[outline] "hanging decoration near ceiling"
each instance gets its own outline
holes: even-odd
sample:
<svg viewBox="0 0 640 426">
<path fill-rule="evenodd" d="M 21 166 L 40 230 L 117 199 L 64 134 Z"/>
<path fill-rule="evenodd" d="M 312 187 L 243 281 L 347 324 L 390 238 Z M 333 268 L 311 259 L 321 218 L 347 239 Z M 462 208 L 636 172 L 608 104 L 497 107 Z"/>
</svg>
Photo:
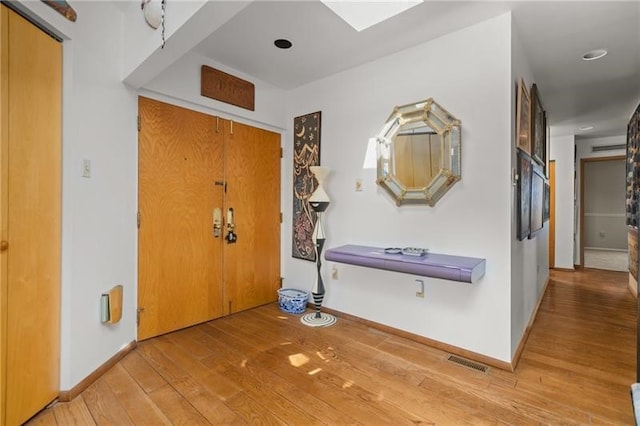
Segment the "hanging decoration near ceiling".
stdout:
<svg viewBox="0 0 640 426">
<path fill-rule="evenodd" d="M 162 43 L 161 48 L 164 48 L 165 44 L 165 6 L 166 8 L 165 0 L 141 0 L 141 7 L 146 22 L 151 28 L 156 29 L 162 25 L 161 31 Z"/>
<path fill-rule="evenodd" d="M 67 19 L 73 22 L 75 22 L 77 18 L 77 15 L 74 9 L 69 5 L 67 1 L 63 0 L 42 0 L 42 2 L 55 10 Z"/>
<path fill-rule="evenodd" d="M 320 146 L 321 112 L 312 113 L 294 118 L 293 180 L 292 252 L 292 257 L 312 261 L 316 260 L 314 243 L 312 239 L 312 235 L 316 220 L 316 213 L 311 210 L 307 201 L 316 188 L 316 180 L 310 170 L 310 166 L 318 166 L 320 162 Z"/>
</svg>

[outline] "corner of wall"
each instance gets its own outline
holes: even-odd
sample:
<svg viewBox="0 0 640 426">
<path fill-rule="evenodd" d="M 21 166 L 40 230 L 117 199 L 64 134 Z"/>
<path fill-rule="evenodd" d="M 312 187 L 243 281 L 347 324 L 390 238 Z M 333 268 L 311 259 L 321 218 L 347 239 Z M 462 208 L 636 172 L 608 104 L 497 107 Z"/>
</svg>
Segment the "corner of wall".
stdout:
<svg viewBox="0 0 640 426">
<path fill-rule="evenodd" d="M 511 282 L 510 289 L 511 307 L 510 311 L 511 323 L 511 355 L 512 359 L 516 358 L 526 337 L 528 328 L 532 321 L 544 292 L 549 275 L 548 246 L 549 242 L 548 223 L 531 239 L 519 240 L 517 236 L 517 223 L 518 206 L 517 185 L 513 182 L 510 207 L 511 219 L 511 238 L 510 242 L 511 260 Z M 517 167 L 516 128 L 516 108 L 518 83 L 522 80 L 529 89 L 535 80 L 527 55 L 526 49 L 522 42 L 517 27 L 511 19 L 511 72 L 510 89 L 511 161 L 512 176 L 516 175 Z"/>
</svg>

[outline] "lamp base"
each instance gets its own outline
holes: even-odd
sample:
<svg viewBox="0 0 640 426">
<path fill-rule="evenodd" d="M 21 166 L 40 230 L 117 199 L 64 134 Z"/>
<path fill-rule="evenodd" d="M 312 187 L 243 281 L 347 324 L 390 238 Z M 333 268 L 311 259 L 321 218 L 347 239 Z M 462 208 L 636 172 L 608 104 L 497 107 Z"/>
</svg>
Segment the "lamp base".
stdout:
<svg viewBox="0 0 640 426">
<path fill-rule="evenodd" d="M 316 317 L 316 312 L 303 315 L 300 319 L 301 323 L 307 326 L 314 327 L 323 327 L 330 326 L 336 323 L 337 319 L 333 315 L 321 312 L 320 317 Z"/>
</svg>

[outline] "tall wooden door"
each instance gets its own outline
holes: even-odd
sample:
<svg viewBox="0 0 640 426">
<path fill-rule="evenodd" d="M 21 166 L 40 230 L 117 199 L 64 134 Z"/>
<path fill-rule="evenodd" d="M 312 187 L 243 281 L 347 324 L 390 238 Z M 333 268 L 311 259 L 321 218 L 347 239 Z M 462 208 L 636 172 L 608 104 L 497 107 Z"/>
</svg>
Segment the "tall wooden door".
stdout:
<svg viewBox="0 0 640 426">
<path fill-rule="evenodd" d="M 551 160 L 549 164 L 549 174 L 550 196 L 550 212 L 549 229 L 549 268 L 555 268 L 555 199 L 556 189 L 555 166 L 555 161 Z"/>
<path fill-rule="evenodd" d="M 0 220 L 1 224 L 0 303 L 2 309 L 0 354 L 2 365 L 0 371 L 1 391 L 0 424 L 20 425 L 59 395 L 60 322 L 61 206 L 61 100 L 62 48 L 61 44 L 3 5 L 0 9 L 0 100 L 0 179 Z"/>
<path fill-rule="evenodd" d="M 250 126 L 225 120 L 225 176 L 227 184 L 227 191 L 225 199 L 225 210 L 234 209 L 234 229 L 238 237 L 236 243 L 231 244 L 225 243 L 224 261 L 226 312 L 231 313 L 241 311 L 277 300 L 277 290 L 280 286 L 280 171 L 281 155 L 279 134 Z"/>
<path fill-rule="evenodd" d="M 223 315 L 222 254 L 223 236 L 215 237 L 213 231 L 213 213 L 215 208 L 223 209 L 223 154 L 222 131 L 216 132 L 216 118 L 208 115 L 141 97 L 139 101 L 140 128 L 139 135 L 139 266 L 138 298 L 139 316 L 138 339 L 144 339 L 215 318 Z"/>
</svg>

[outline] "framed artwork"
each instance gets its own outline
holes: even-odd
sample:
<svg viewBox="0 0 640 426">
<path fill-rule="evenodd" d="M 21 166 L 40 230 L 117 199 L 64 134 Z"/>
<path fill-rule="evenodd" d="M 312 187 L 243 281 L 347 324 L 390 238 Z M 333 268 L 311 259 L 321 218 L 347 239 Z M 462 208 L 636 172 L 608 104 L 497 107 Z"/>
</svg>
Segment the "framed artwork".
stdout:
<svg viewBox="0 0 640 426">
<path fill-rule="evenodd" d="M 543 222 L 546 222 L 550 220 L 550 186 L 548 182 L 545 182 L 544 187 L 544 201 L 543 218 Z"/>
<path fill-rule="evenodd" d="M 626 158 L 626 222 L 627 226 L 638 227 L 637 219 L 638 211 L 638 194 L 640 178 L 640 105 L 638 105 L 628 124 L 627 131 Z"/>
<path fill-rule="evenodd" d="M 531 159 L 527 154 L 520 150 L 518 150 L 518 166 L 517 171 L 518 175 L 517 194 L 517 233 L 519 241 L 529 237 L 530 231 L 531 209 L 531 190 L 532 168 Z"/>
<path fill-rule="evenodd" d="M 527 154 L 531 154 L 531 134 L 530 127 L 531 123 L 530 118 L 530 100 L 528 90 L 523 80 L 521 79 L 518 85 L 517 94 L 516 117 L 516 146 Z"/>
<path fill-rule="evenodd" d="M 536 84 L 532 84 L 530 100 L 531 106 L 531 118 L 530 131 L 532 144 L 531 151 L 532 158 L 539 164 L 544 166 L 546 162 L 546 143 L 545 112 L 542 106 L 538 90 Z"/>
<path fill-rule="evenodd" d="M 530 215 L 530 230 L 529 237 L 530 239 L 535 238 L 536 234 L 543 228 L 544 202 L 544 187 L 545 185 L 543 172 L 541 166 L 532 165 L 531 186 L 531 199 L 530 206 L 531 210 Z"/>
<path fill-rule="evenodd" d="M 294 118 L 293 135 L 294 140 L 293 149 L 293 204 L 292 227 L 292 257 L 315 262 L 316 258 L 312 235 L 316 220 L 316 215 L 308 205 L 307 200 L 316 188 L 317 183 L 308 167 L 320 165 L 321 111 L 316 112 Z"/>
</svg>

